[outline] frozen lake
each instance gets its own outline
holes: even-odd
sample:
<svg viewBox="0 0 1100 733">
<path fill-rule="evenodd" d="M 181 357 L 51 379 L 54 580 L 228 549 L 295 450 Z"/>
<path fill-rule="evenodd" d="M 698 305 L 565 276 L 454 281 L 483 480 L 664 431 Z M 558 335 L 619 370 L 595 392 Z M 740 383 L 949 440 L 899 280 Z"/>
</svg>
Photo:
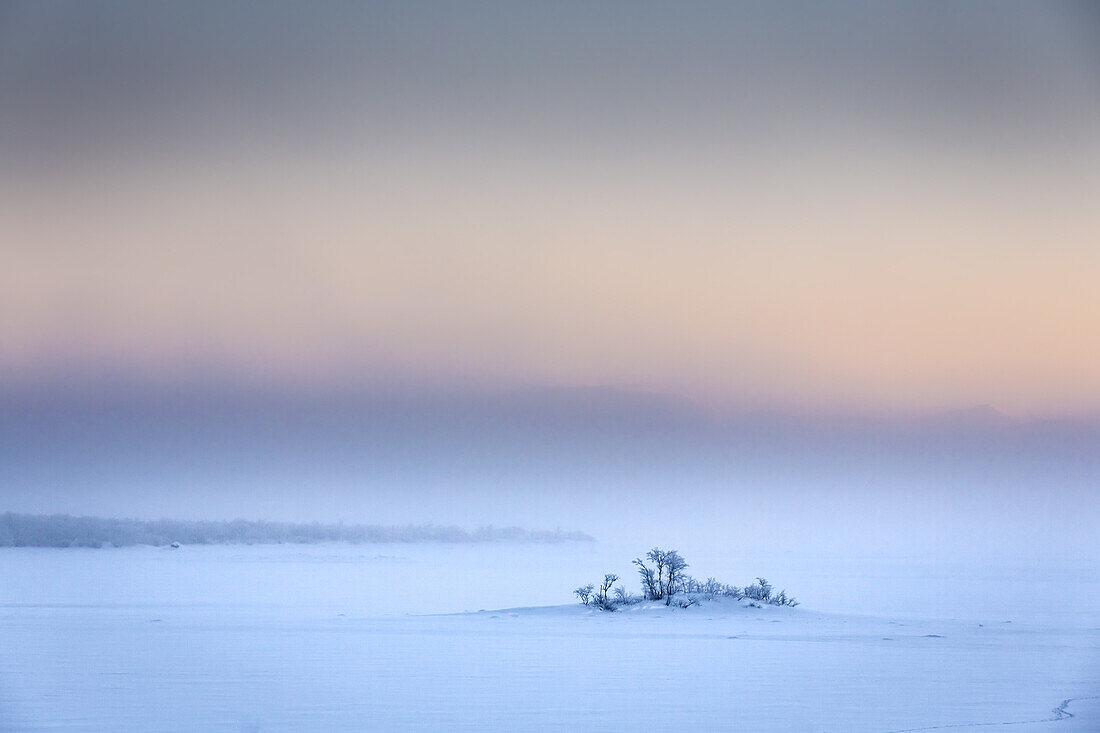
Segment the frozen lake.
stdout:
<svg viewBox="0 0 1100 733">
<path fill-rule="evenodd" d="M 939 730 L 1092 731 L 1100 729 L 1100 574 L 1094 562 L 913 560 L 885 557 L 732 556 L 703 547 L 680 546 L 696 574 L 742 584 L 762 573 L 804 601 L 797 609 L 750 609 L 731 602 L 686 609 L 650 608 L 603 615 L 571 603 L 570 589 L 612 570 L 636 587 L 629 560 L 647 548 L 597 543 L 560 544 L 235 546 L 158 549 L 0 549 L 0 728 L 13 731 L 614 730 L 637 726 L 712 730 L 872 732 Z"/>
</svg>

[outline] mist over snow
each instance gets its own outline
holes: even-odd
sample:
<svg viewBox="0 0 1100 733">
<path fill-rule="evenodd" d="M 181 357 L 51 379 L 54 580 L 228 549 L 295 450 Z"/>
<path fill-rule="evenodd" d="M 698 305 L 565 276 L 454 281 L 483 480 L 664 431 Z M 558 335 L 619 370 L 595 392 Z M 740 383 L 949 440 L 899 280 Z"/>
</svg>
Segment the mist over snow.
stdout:
<svg viewBox="0 0 1100 733">
<path fill-rule="evenodd" d="M 1089 527 L 1098 507 L 1095 487 L 1100 481 L 1100 421 L 1010 418 L 986 407 L 912 417 L 715 410 L 671 396 L 604 387 L 577 389 L 542 388 L 507 391 L 286 391 L 213 385 L 167 388 L 153 384 L 107 383 L 4 391 L 0 398 L 0 458 L 3 510 L 29 513 L 207 520 L 243 517 L 272 521 L 396 525 L 429 523 L 474 528 L 485 525 L 577 529 L 604 540 L 735 543 L 738 547 L 809 551 L 1055 554 L 1098 552 Z"/>
</svg>

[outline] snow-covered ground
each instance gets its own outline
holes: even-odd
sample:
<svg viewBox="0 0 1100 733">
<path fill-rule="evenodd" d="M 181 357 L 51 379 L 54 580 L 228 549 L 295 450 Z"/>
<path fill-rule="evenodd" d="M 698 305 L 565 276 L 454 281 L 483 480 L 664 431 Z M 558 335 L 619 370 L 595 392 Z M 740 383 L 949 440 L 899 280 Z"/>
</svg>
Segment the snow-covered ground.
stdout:
<svg viewBox="0 0 1100 733">
<path fill-rule="evenodd" d="M 0 550 L 0 729 L 15 731 L 103 731 L 702 730 L 875 732 L 925 730 L 1100 731 L 1100 568 L 1087 561 L 1010 562 L 789 555 L 745 557 L 680 546 L 696 575 L 742 584 L 762 573 L 804 601 L 800 608 L 748 608 L 730 600 L 687 609 L 639 608 L 607 615 L 570 603 L 570 590 L 611 570 L 635 587 L 628 560 L 643 549 L 591 543 L 557 545 L 362 545 Z"/>
</svg>

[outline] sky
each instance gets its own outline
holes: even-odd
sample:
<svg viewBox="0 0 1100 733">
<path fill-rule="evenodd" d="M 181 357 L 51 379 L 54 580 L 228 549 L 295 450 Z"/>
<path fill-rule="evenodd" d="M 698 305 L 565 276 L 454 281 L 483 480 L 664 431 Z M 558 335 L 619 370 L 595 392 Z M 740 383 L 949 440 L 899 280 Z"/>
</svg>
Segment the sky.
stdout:
<svg viewBox="0 0 1100 733">
<path fill-rule="evenodd" d="M 1089 2 L 829 3 L 280 3 L 43 2 L 0 2 L 0 510 L 113 516 L 493 524 L 698 538 L 820 549 L 942 551 L 1100 553 L 1092 532 L 1100 509 L 1100 205 L 1100 10 Z"/>
<path fill-rule="evenodd" d="M 1100 13 L 1089 3 L 606 4 L 444 3 L 127 3 L 5 2 L 0 8 L 0 372 L 10 382 L 130 378 L 167 383 L 211 380 L 302 387 L 385 385 L 444 388 L 614 385 L 677 395 L 708 405 L 839 411 L 918 412 L 990 404 L 1012 415 L 1072 415 L 1100 411 L 1100 98 Z"/>
</svg>

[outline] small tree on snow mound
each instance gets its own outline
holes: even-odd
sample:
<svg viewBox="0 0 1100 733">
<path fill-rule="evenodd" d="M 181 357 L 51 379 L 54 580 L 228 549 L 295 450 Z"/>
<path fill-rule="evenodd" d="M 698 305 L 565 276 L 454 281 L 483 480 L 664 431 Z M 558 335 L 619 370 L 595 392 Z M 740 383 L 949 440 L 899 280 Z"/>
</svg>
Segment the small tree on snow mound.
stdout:
<svg viewBox="0 0 1100 733">
<path fill-rule="evenodd" d="M 601 610 L 612 611 L 619 607 L 636 603 L 640 600 L 664 600 L 666 606 L 676 605 L 685 608 L 695 605 L 702 599 L 713 599 L 720 596 L 741 600 L 746 598 L 777 606 L 798 606 L 799 602 L 784 591 L 775 593 L 770 582 L 759 576 L 756 582 L 743 588 L 718 582 L 713 577 L 701 582 L 686 574 L 689 564 L 676 550 L 663 550 L 655 546 L 642 558 L 637 558 L 631 562 L 637 567 L 643 594 L 641 599 L 630 594 L 622 587 L 617 588 L 613 597 L 608 594 L 618 575 L 607 574 L 597 590 L 595 585 L 589 584 L 574 591 L 584 605 L 594 604 Z"/>
<path fill-rule="evenodd" d="M 599 591 L 599 597 L 606 599 L 609 591 L 613 585 L 619 578 L 619 576 L 612 574 L 605 574 L 605 577 L 601 584 Z"/>
<path fill-rule="evenodd" d="M 642 585 L 643 597 L 647 600 L 654 600 L 659 599 L 661 591 L 661 587 L 658 583 L 656 575 L 653 569 L 647 566 L 641 558 L 633 560 L 633 564 L 637 566 Z"/>
<path fill-rule="evenodd" d="M 608 594 L 614 583 L 619 579 L 617 575 L 613 574 L 606 574 L 593 601 L 601 610 L 614 611 L 616 607 L 614 601 L 610 598 Z"/>
<path fill-rule="evenodd" d="M 633 562 L 637 567 L 642 583 L 644 596 L 648 600 L 664 600 L 670 606 L 672 597 L 683 588 L 686 576 L 685 571 L 689 563 L 675 550 L 664 550 L 655 547 L 645 554 L 645 559 L 637 558 Z M 653 567 L 647 566 L 646 561 L 653 563 Z"/>
<path fill-rule="evenodd" d="M 675 593 L 680 590 L 685 578 L 685 571 L 688 566 L 687 561 L 674 550 L 670 550 L 664 554 L 666 581 L 664 597 L 666 606 L 671 604 L 672 598 Z"/>
</svg>

